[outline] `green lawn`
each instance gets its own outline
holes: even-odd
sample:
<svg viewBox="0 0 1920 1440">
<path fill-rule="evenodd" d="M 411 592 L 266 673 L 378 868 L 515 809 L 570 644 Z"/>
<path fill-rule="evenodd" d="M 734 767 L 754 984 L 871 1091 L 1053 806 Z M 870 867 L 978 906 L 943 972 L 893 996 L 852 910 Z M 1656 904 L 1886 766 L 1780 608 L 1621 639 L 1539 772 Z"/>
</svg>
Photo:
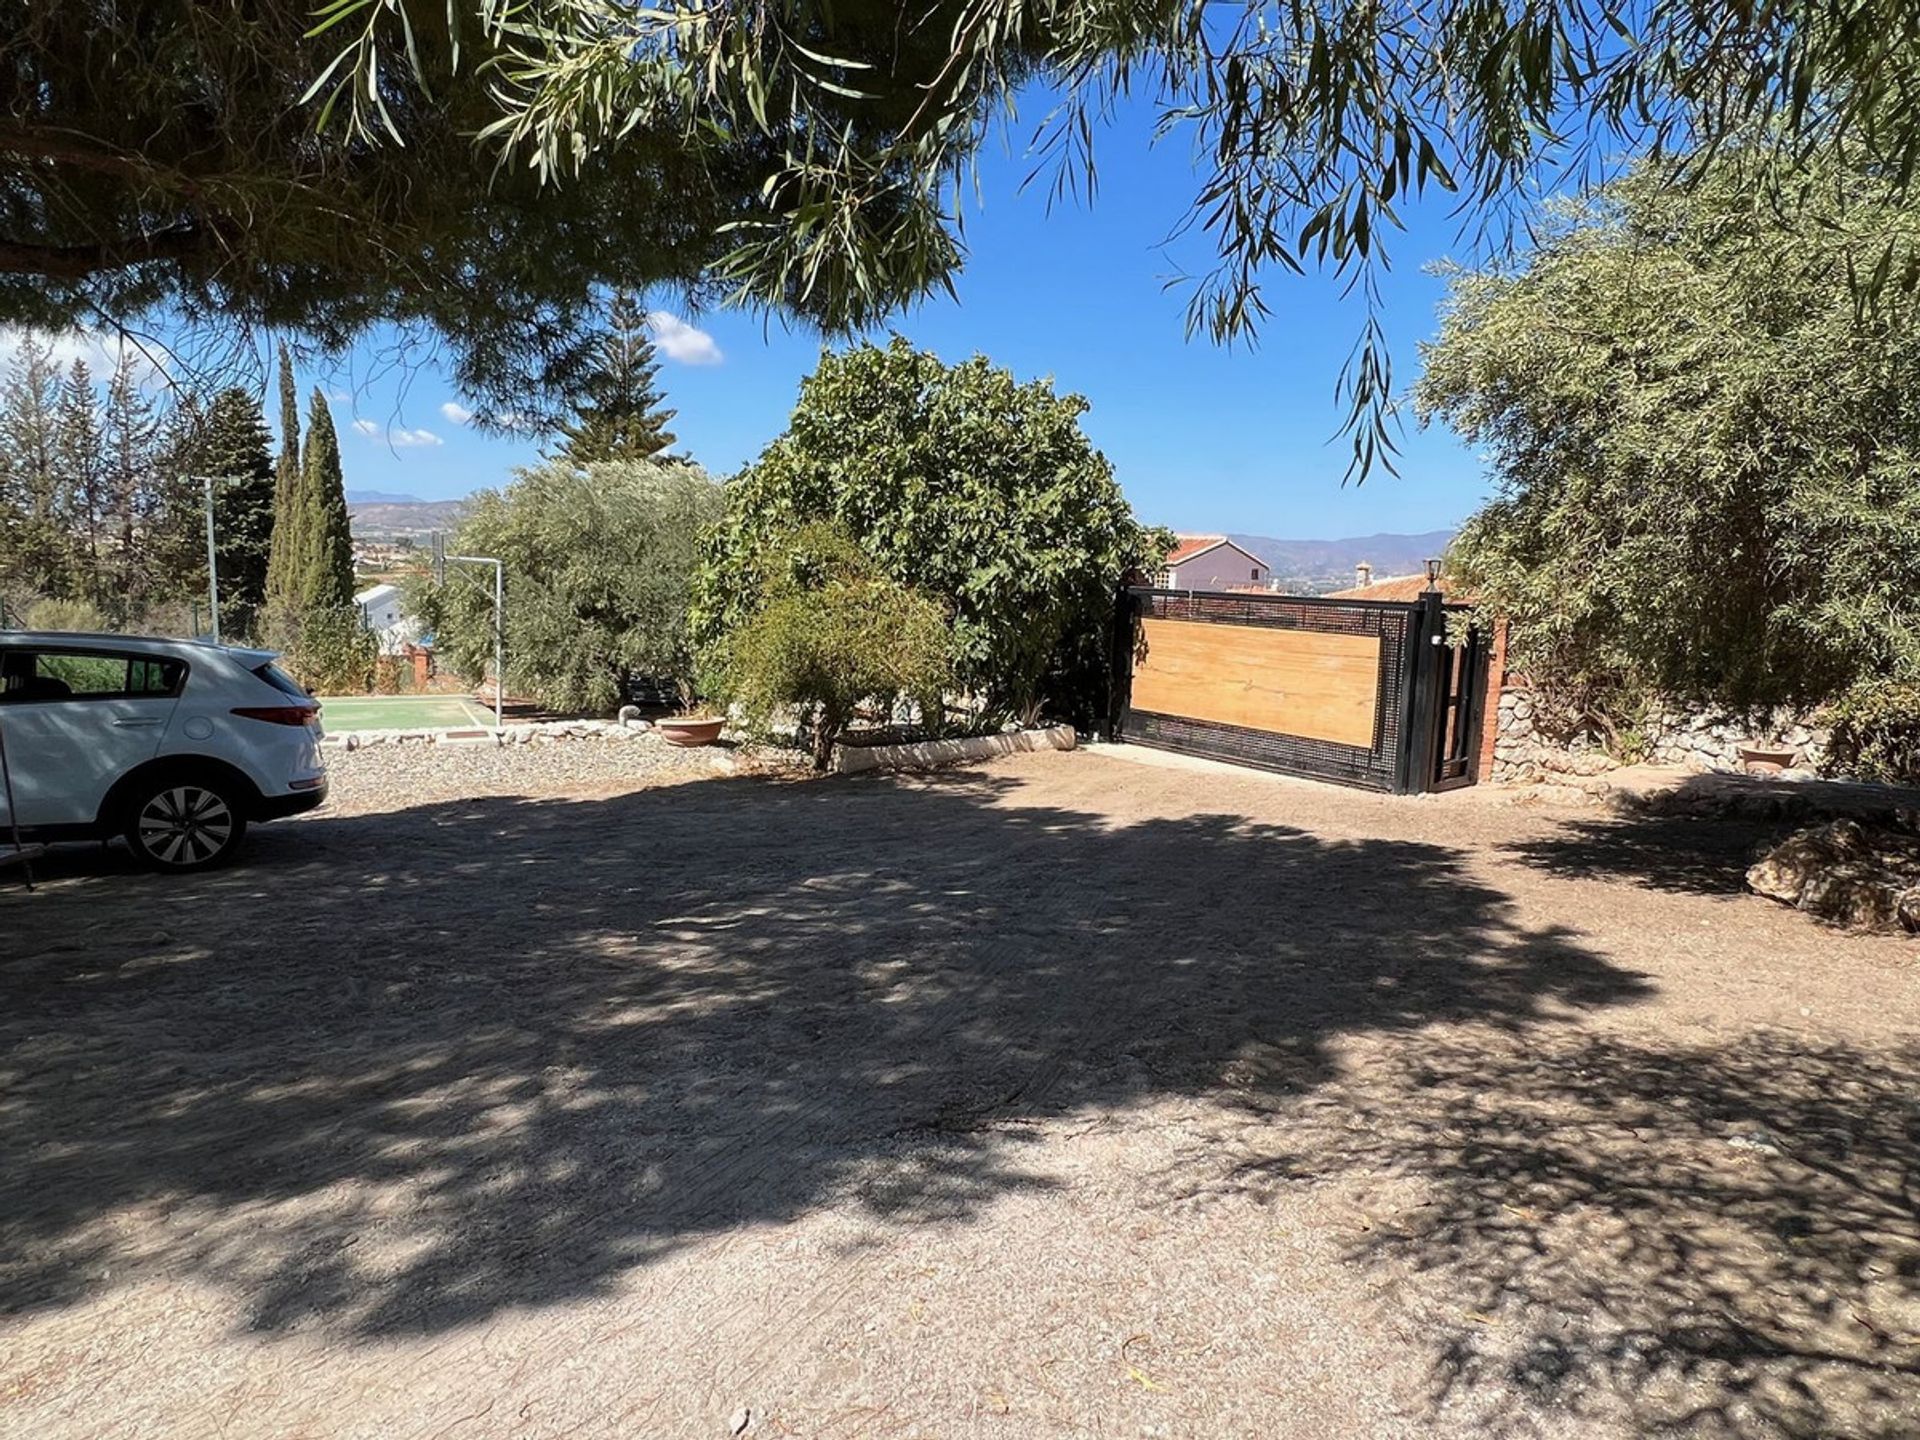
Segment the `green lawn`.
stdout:
<svg viewBox="0 0 1920 1440">
<path fill-rule="evenodd" d="M 492 710 L 468 698 L 456 696 L 349 696 L 320 698 L 323 726 L 330 734 L 347 731 L 493 728 L 494 718 Z"/>
</svg>

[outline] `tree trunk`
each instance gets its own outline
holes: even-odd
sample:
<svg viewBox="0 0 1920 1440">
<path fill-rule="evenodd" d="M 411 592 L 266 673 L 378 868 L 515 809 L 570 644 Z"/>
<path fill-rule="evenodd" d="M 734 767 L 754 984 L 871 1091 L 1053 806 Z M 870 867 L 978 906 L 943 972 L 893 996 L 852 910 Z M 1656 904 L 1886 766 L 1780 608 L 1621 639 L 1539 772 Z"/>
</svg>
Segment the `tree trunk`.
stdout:
<svg viewBox="0 0 1920 1440">
<path fill-rule="evenodd" d="M 825 772 L 829 766 L 835 741 L 844 723 L 843 718 L 831 708 L 822 705 L 817 715 L 813 736 L 813 750 L 814 768 L 816 772 Z"/>
</svg>

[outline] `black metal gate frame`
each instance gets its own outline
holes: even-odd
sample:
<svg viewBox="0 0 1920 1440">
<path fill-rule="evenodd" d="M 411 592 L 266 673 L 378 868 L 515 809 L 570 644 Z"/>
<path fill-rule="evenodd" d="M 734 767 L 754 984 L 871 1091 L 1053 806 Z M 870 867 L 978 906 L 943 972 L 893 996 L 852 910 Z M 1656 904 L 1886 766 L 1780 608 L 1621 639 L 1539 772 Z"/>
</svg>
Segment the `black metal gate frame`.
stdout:
<svg viewBox="0 0 1920 1440">
<path fill-rule="evenodd" d="M 1132 742 L 1385 793 L 1412 794 L 1474 782 L 1472 767 L 1452 782 L 1440 779 L 1448 665 L 1447 615 L 1472 615 L 1471 606 L 1446 603 L 1437 592 L 1412 602 L 1343 600 L 1236 592 L 1181 591 L 1134 586 L 1122 591 L 1116 628 L 1114 736 Z M 1364 747 L 1140 710 L 1131 707 L 1131 678 L 1142 618 L 1377 636 L 1381 640 L 1373 744 Z M 1477 744 L 1481 702 L 1478 667 L 1469 665 L 1463 672 L 1474 689 L 1461 703 L 1460 730 Z M 1467 642 L 1484 650 L 1485 641 L 1475 632 Z"/>
</svg>

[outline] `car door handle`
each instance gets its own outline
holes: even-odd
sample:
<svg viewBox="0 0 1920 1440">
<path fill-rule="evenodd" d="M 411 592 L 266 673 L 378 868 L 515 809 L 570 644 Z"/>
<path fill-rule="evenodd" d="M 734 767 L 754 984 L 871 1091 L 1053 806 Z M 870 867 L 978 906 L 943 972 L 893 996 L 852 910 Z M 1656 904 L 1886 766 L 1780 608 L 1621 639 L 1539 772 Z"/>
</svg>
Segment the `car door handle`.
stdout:
<svg viewBox="0 0 1920 1440">
<path fill-rule="evenodd" d="M 120 718 L 112 722 L 115 727 L 124 728 L 137 728 L 157 726 L 163 722 L 157 718 Z"/>
</svg>

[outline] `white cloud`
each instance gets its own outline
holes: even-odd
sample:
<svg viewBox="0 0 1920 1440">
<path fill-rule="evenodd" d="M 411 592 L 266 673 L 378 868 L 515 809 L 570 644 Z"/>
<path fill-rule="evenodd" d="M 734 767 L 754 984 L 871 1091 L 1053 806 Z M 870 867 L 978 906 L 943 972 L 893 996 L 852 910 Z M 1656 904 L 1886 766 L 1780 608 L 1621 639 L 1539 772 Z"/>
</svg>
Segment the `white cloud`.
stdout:
<svg viewBox="0 0 1920 1440">
<path fill-rule="evenodd" d="M 656 310 L 649 313 L 647 319 L 648 329 L 659 350 L 671 360 L 690 365 L 718 365 L 725 359 L 723 353 L 711 335 L 668 312 Z"/>
<path fill-rule="evenodd" d="M 473 413 L 470 409 L 454 401 L 443 402 L 439 408 L 443 417 L 451 423 L 463 425 L 467 423 L 472 419 Z"/>
<path fill-rule="evenodd" d="M 394 448 L 413 448 L 441 446 L 444 442 L 440 436 L 424 428 L 414 429 L 403 427 L 382 427 L 379 423 L 369 419 L 362 418 L 352 421 L 352 430 L 371 439 L 383 439 Z"/>
</svg>

